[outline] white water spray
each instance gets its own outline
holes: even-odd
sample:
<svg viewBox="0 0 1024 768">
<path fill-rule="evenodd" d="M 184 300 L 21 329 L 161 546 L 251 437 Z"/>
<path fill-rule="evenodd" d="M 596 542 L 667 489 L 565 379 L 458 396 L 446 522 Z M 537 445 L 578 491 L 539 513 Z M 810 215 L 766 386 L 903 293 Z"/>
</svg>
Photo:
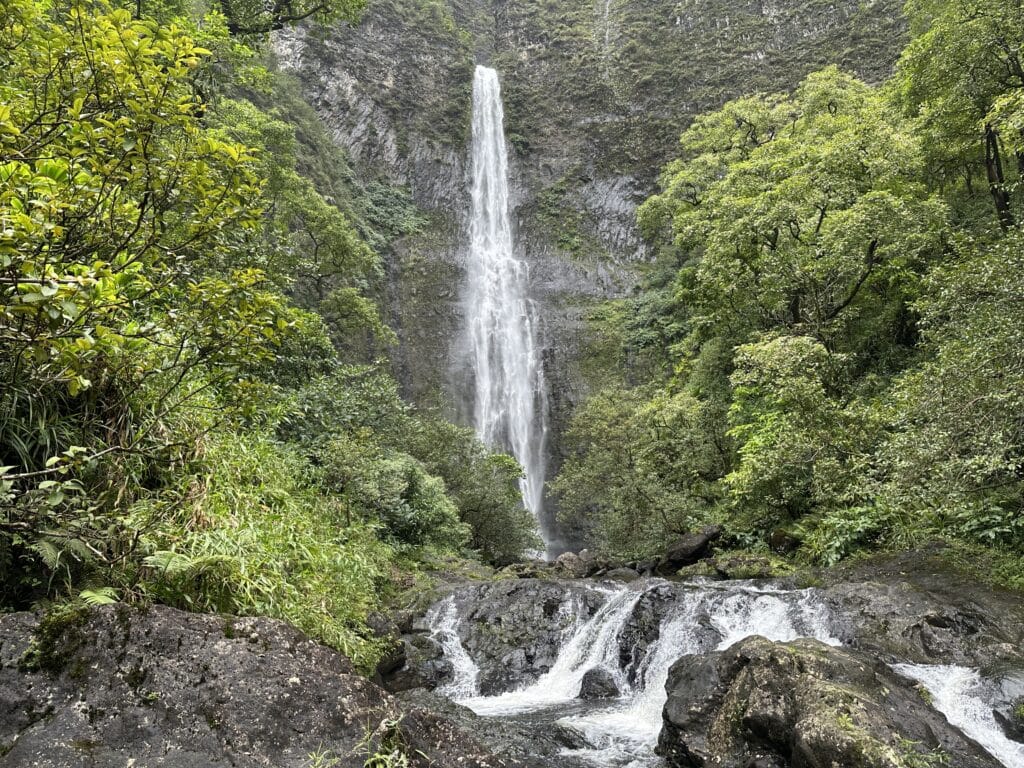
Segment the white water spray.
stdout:
<svg viewBox="0 0 1024 768">
<path fill-rule="evenodd" d="M 551 669 L 532 685 L 494 696 L 480 696 L 476 685 L 477 667 L 458 641 L 458 616 L 450 599 L 433 611 L 430 624 L 455 668 L 455 680 L 441 691 L 482 715 L 521 717 L 534 711 L 582 733 L 591 747 L 564 752 L 601 768 L 654 768 L 660 763 L 654 752 L 660 728 L 670 666 L 683 655 L 722 650 L 753 634 L 781 643 L 805 636 L 836 646 L 840 642 L 832 635 L 829 611 L 814 590 L 786 590 L 740 582 L 696 585 L 679 596 L 662 621 L 657 638 L 649 645 L 632 675 L 632 686 L 619 654 L 622 635 L 642 597 L 665 582 L 654 581 L 615 588 L 595 587 L 607 596 L 603 606 L 589 617 L 574 600 L 566 600 L 564 615 L 575 623 L 563 635 L 562 646 Z M 1024 745 L 1007 738 L 992 715 L 993 691 L 977 671 L 962 667 L 897 664 L 893 669 L 925 684 L 934 698 L 934 707 L 1008 768 L 1024 767 Z M 594 668 L 605 668 L 616 678 L 622 695 L 604 705 L 584 704 L 576 700 L 584 674 Z"/>
<path fill-rule="evenodd" d="M 966 667 L 950 665 L 897 664 L 892 668 L 925 686 L 933 698 L 933 706 L 945 715 L 948 721 L 984 747 L 994 757 L 1008 768 L 1019 768 L 1024 765 L 1024 744 L 1008 739 L 995 719 L 990 700 L 985 691 L 985 682 L 977 671 Z"/>
<path fill-rule="evenodd" d="M 460 700 L 460 703 L 474 710 L 477 714 L 495 716 L 533 710 L 574 700 L 578 696 L 585 673 L 591 669 L 603 668 L 615 677 L 620 687 L 625 685 L 625 676 L 621 673 L 618 660 L 618 645 L 619 635 L 643 593 L 643 590 L 627 589 L 615 593 L 588 619 L 581 619 L 560 650 L 555 662 L 549 671 L 528 687 L 488 697 L 477 696 Z"/>
<path fill-rule="evenodd" d="M 520 484 L 525 505 L 536 516 L 547 546 L 549 537 L 541 525 L 545 474 L 546 394 L 536 341 L 535 316 L 527 294 L 528 270 L 525 262 L 515 259 L 509 208 L 508 165 L 500 87 L 496 70 L 477 65 L 473 85 L 472 131 L 472 203 L 468 270 L 467 321 L 473 357 L 475 390 L 474 421 L 477 434 L 486 444 L 510 450 L 526 472 Z"/>
<path fill-rule="evenodd" d="M 430 611 L 427 618 L 431 631 L 431 637 L 440 643 L 446 659 L 453 665 L 453 680 L 438 688 L 438 692 L 455 700 L 473 696 L 477 693 L 479 669 L 462 645 L 458 633 L 459 618 L 458 610 L 453 597 L 449 596 Z"/>
</svg>

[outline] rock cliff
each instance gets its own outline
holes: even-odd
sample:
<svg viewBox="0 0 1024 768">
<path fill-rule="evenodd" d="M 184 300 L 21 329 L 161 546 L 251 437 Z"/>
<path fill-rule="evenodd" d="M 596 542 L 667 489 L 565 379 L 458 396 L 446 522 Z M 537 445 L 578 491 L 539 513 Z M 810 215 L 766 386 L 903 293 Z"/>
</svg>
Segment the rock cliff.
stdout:
<svg viewBox="0 0 1024 768">
<path fill-rule="evenodd" d="M 585 316 L 592 301 L 629 294 L 646 254 L 635 224 L 635 206 L 654 190 L 658 169 L 673 156 L 678 135 L 694 115 L 744 93 L 788 89 L 815 68 L 834 62 L 872 81 L 887 75 L 905 38 L 900 0 L 516 0 L 372 0 L 361 24 L 326 31 L 303 27 L 280 35 L 274 42 L 281 65 L 299 76 L 305 95 L 351 158 L 357 174 L 407 188 L 430 222 L 419 233 L 396 241 L 388 251 L 388 317 L 400 338 L 395 370 L 407 394 L 420 405 L 437 406 L 468 421 L 466 401 L 472 378 L 456 351 L 462 344 L 464 248 L 471 79 L 474 62 L 490 63 L 502 76 L 507 136 L 512 152 L 512 202 L 518 249 L 530 265 L 531 290 L 541 321 L 544 368 L 550 391 L 552 471 L 560 463 L 562 426 L 589 385 L 580 360 L 586 347 Z"/>
</svg>

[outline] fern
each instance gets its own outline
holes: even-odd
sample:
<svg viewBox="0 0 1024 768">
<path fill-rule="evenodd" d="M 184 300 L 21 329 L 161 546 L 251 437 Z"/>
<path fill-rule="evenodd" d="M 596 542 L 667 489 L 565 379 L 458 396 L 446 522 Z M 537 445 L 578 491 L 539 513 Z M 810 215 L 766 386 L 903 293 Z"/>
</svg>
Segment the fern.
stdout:
<svg viewBox="0 0 1024 768">
<path fill-rule="evenodd" d="M 114 588 L 108 587 L 103 587 L 95 589 L 84 589 L 79 592 L 79 598 L 86 604 L 90 606 L 97 606 L 113 604 L 119 602 L 118 593 Z"/>
</svg>

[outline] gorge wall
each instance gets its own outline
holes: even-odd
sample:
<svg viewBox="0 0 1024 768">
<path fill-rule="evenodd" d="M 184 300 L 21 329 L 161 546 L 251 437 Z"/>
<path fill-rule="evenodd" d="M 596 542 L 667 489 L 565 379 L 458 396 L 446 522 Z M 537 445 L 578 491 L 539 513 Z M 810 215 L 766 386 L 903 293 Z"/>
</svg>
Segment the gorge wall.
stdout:
<svg viewBox="0 0 1024 768">
<path fill-rule="evenodd" d="M 563 449 L 560 437 L 568 414 L 589 388 L 581 358 L 587 309 L 595 301 L 629 294 L 647 254 L 635 224 L 635 207 L 654 190 L 659 168 L 673 156 L 679 133 L 694 115 L 745 93 L 789 89 L 809 72 L 832 62 L 872 82 L 887 76 L 906 37 L 900 0 L 429 0 L 372 0 L 358 27 L 291 29 L 274 40 L 280 64 L 298 76 L 304 93 L 362 177 L 407 188 L 428 223 L 388 248 L 387 320 L 401 338 L 395 361 L 398 379 L 412 401 L 469 422 L 467 361 L 461 359 L 463 316 L 471 88 L 474 63 L 486 63 L 500 72 L 510 148 L 511 198 L 518 256 L 530 264 L 530 288 L 538 309 L 545 376 L 550 386 L 551 470 L 557 469 Z"/>
</svg>

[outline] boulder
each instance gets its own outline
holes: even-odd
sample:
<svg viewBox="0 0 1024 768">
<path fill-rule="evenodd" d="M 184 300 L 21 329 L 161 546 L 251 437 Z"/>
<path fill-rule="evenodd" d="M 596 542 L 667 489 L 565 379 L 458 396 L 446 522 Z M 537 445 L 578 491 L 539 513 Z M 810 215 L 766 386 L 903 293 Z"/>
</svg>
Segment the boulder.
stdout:
<svg viewBox="0 0 1024 768">
<path fill-rule="evenodd" d="M 1024 743 L 1024 695 L 1011 700 L 1004 708 L 993 709 L 993 715 L 1007 737 L 1013 740 Z"/>
<path fill-rule="evenodd" d="M 906 574 L 903 581 L 868 581 L 834 584 L 821 591 L 834 616 L 837 636 L 846 643 L 885 660 L 987 667 L 1004 663 L 1019 666 L 1024 663 L 1024 604 L 1012 596 L 990 590 L 965 579 L 948 576 L 946 580 L 926 578 L 921 574 Z"/>
<path fill-rule="evenodd" d="M 778 644 L 753 636 L 717 653 L 684 656 L 671 667 L 666 687 L 668 698 L 663 711 L 663 726 L 657 750 L 671 768 L 694 768 L 711 765 L 739 768 L 752 765 L 822 768 L 830 766 L 856 766 L 860 768 L 902 768 L 908 765 L 950 764 L 962 768 L 998 768 L 1001 764 L 955 728 L 926 702 L 912 681 L 906 680 L 866 654 L 805 639 Z"/>
<path fill-rule="evenodd" d="M 559 576 L 567 578 L 582 578 L 588 575 L 591 570 L 592 560 L 589 559 L 585 560 L 578 555 L 572 552 L 566 552 L 558 556 L 555 562 L 555 571 Z"/>
<path fill-rule="evenodd" d="M 657 567 L 657 572 L 662 575 L 673 575 L 682 567 L 693 564 L 710 553 L 712 544 L 721 536 L 722 530 L 720 526 L 714 525 L 705 528 L 699 532 L 685 534 L 676 540 L 667 550 Z"/>
<path fill-rule="evenodd" d="M 482 695 L 491 695 L 531 684 L 551 668 L 565 639 L 564 634 L 576 617 L 590 618 L 607 597 L 586 582 L 577 580 L 518 579 L 463 585 L 454 592 L 461 617 L 459 632 L 464 649 L 479 667 L 478 681 Z"/>
<path fill-rule="evenodd" d="M 393 666 L 380 674 L 383 687 L 390 692 L 395 693 L 419 688 L 432 690 L 451 679 L 453 674 L 451 662 L 444 658 L 443 650 L 439 642 L 433 638 L 422 634 L 404 635 L 401 640 L 401 652 L 395 655 L 401 657 L 401 663 Z"/>
<path fill-rule="evenodd" d="M 724 579 L 762 579 L 777 578 L 791 573 L 793 569 L 787 562 L 775 557 L 750 553 L 739 552 L 715 556 L 709 563 L 717 575 Z"/>
<path fill-rule="evenodd" d="M 613 674 L 606 669 L 597 667 L 587 671 L 582 678 L 581 687 L 578 698 L 587 700 L 615 698 L 621 694 Z"/>
<path fill-rule="evenodd" d="M 158 606 L 142 611 L 120 605 L 51 615 L 41 624 L 38 616 L 23 613 L 0 616 L 0 750 L 5 768 L 59 768 L 139 766 L 253 768 L 271 765 L 281 768 L 307 768 L 315 756 L 339 768 L 361 768 L 375 752 L 400 750 L 412 766 L 503 766 L 512 764 L 493 755 L 448 720 L 418 708 L 404 708 L 379 687 L 358 674 L 345 656 L 313 641 L 283 621 L 193 614 Z"/>
<path fill-rule="evenodd" d="M 561 768 L 592 768 L 583 761 L 565 757 L 563 753 L 565 749 L 581 749 L 591 746 L 581 734 L 567 726 L 556 723 L 547 724 L 542 728 L 510 718 L 477 716 L 473 711 L 438 694 L 419 689 L 400 693 L 396 698 L 404 707 L 435 712 L 467 733 L 471 733 L 486 744 L 495 755 L 508 760 L 514 760 L 517 766 L 525 768 L 550 768 L 557 765 Z"/>
</svg>

